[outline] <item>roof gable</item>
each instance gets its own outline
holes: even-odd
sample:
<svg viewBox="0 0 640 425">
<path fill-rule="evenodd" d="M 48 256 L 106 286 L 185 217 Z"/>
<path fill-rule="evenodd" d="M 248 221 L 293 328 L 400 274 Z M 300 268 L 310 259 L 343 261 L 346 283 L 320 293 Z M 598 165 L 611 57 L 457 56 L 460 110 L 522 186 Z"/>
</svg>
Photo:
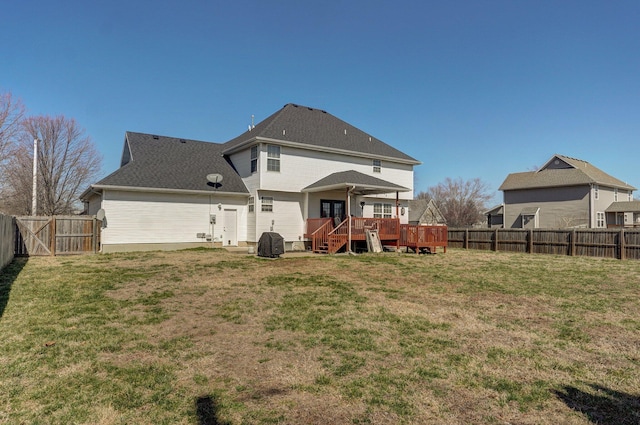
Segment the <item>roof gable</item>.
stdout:
<svg viewBox="0 0 640 425">
<path fill-rule="evenodd" d="M 294 144 L 313 149 L 332 150 L 361 155 L 392 159 L 413 164 L 421 163 L 408 155 L 338 118 L 323 110 L 308 107 L 294 104 L 287 104 L 281 109 L 256 125 L 248 131 L 225 143 L 224 152 L 229 153 L 247 145 L 253 144 L 259 139 L 273 140 L 285 144 Z"/>
<path fill-rule="evenodd" d="M 604 186 L 634 191 L 636 188 L 608 174 L 585 161 L 561 155 L 556 154 L 537 171 L 515 173 L 509 174 L 498 190 L 512 190 L 546 188 L 598 184 Z"/>
</svg>

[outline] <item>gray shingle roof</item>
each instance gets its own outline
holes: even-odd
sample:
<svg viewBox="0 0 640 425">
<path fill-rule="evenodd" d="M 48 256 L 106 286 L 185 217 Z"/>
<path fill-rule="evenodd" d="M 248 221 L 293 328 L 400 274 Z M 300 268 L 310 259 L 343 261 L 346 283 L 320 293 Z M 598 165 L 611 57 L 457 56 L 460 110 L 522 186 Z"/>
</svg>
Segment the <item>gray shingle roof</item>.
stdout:
<svg viewBox="0 0 640 425">
<path fill-rule="evenodd" d="M 315 191 L 333 189 L 345 187 L 356 186 L 357 188 L 356 192 L 364 194 L 385 193 L 393 192 L 397 191 L 402 192 L 409 191 L 409 189 L 387 181 L 358 172 L 354 170 L 337 172 L 323 178 L 303 189 L 303 191 Z"/>
<path fill-rule="evenodd" d="M 633 201 L 624 201 L 614 202 L 604 211 L 609 212 L 640 212 L 640 200 L 635 200 Z"/>
<path fill-rule="evenodd" d="M 630 190 L 635 190 L 636 188 L 623 182 L 588 163 L 588 162 L 560 155 L 555 155 L 551 159 L 558 158 L 568 164 L 570 168 L 543 168 L 537 171 L 515 173 L 509 174 L 498 190 L 509 190 L 528 189 L 554 187 L 571 186 L 597 184 L 604 186 Z"/>
<path fill-rule="evenodd" d="M 322 110 L 294 104 L 287 104 L 281 109 L 259 123 L 252 129 L 225 143 L 225 152 L 231 152 L 238 147 L 250 142 L 257 137 L 307 145 L 319 148 L 334 149 L 375 156 L 390 158 L 416 164 L 421 162 L 355 127 Z"/>
<path fill-rule="evenodd" d="M 137 187 L 183 190 L 214 191 L 230 193 L 248 194 L 248 190 L 235 170 L 222 154 L 223 145 L 220 144 L 140 133 L 127 132 L 125 138 L 125 150 L 122 159 L 123 163 L 120 168 L 93 185 L 97 187 L 104 186 Z M 217 189 L 207 182 L 206 175 L 217 172 L 223 176 L 223 180 Z"/>
</svg>

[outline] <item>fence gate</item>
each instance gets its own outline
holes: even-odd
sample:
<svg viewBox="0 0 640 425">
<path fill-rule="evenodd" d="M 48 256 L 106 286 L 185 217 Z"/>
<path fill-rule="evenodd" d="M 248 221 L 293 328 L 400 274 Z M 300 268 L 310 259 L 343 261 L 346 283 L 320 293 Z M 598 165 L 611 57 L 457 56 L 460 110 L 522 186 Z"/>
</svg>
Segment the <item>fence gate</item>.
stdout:
<svg viewBox="0 0 640 425">
<path fill-rule="evenodd" d="M 71 254 L 96 253 L 99 248 L 100 225 L 98 220 L 92 216 L 60 216 L 42 217 L 24 216 L 15 218 L 15 256 L 45 256 Z"/>
</svg>

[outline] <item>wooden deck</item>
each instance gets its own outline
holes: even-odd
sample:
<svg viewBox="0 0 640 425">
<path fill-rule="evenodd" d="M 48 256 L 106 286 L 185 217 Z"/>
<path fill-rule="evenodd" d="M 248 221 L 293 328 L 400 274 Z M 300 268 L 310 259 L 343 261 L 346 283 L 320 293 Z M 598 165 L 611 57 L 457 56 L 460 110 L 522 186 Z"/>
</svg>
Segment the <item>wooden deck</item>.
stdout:
<svg viewBox="0 0 640 425">
<path fill-rule="evenodd" d="M 427 226 L 400 224 L 399 219 L 387 218 L 373 218 L 351 217 L 351 227 L 348 219 L 336 224 L 332 218 L 312 219 L 307 219 L 307 230 L 305 237 L 311 240 L 313 252 L 324 253 L 335 253 L 346 247 L 349 241 L 366 241 L 366 230 L 376 230 L 383 245 L 391 245 L 397 248 L 403 246 L 418 252 L 425 250 L 435 253 L 436 247 L 443 247 L 446 253 L 447 239 L 446 226 Z"/>
</svg>

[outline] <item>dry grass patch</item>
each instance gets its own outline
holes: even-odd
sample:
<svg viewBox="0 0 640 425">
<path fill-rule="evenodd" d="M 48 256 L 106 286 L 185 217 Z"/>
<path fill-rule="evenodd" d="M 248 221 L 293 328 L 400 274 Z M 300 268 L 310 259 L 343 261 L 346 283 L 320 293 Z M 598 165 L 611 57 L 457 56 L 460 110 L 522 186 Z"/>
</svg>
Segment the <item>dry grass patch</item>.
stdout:
<svg viewBox="0 0 640 425">
<path fill-rule="evenodd" d="M 5 305 L 0 322 L 0 423 L 130 423 L 239 424 L 298 423 L 393 424 L 402 423 L 571 424 L 607 423 L 636 424 L 639 420 L 640 333 L 638 283 L 640 263 L 592 259 L 451 250 L 446 254 L 424 256 L 400 254 L 296 257 L 268 260 L 216 250 L 183 251 L 17 260 L 0 279 L 0 305 Z"/>
</svg>

